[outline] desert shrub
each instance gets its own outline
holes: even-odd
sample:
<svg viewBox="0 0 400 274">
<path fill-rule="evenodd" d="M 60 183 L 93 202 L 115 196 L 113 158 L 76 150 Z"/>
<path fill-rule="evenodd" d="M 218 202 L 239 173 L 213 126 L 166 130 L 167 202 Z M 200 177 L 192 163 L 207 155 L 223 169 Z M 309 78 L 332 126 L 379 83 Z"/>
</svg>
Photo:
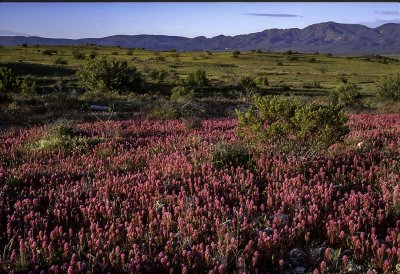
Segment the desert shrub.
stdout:
<svg viewBox="0 0 400 274">
<path fill-rule="evenodd" d="M 113 50 L 112 55 L 118 55 L 120 54 L 116 51 L 114 51 Z"/>
<path fill-rule="evenodd" d="M 59 57 L 54 60 L 54 64 L 59 65 L 67 65 L 68 63 L 69 62 L 61 57 Z"/>
<path fill-rule="evenodd" d="M 259 92 L 259 88 L 256 82 L 252 77 L 247 76 L 241 78 L 239 84 L 240 92 L 244 98 L 249 99 Z"/>
<path fill-rule="evenodd" d="M 97 56 L 98 55 L 96 51 L 94 50 L 92 50 L 89 55 L 90 60 L 91 59 L 95 59 Z"/>
<path fill-rule="evenodd" d="M 268 86 L 269 84 L 269 82 L 268 77 L 264 76 L 260 76 L 262 77 L 258 77 L 257 80 L 257 84 L 260 86 Z"/>
<path fill-rule="evenodd" d="M 296 56 L 288 55 L 286 58 L 287 60 L 291 62 L 296 61 L 298 61 L 299 58 Z"/>
<path fill-rule="evenodd" d="M 155 61 L 159 62 L 163 62 L 167 60 L 166 59 L 165 56 L 159 55 L 155 57 Z"/>
<path fill-rule="evenodd" d="M 312 57 L 308 59 L 308 62 L 312 63 L 316 63 L 317 61 L 318 60 L 314 57 Z"/>
<path fill-rule="evenodd" d="M 278 66 L 283 66 L 283 63 L 280 61 L 279 61 L 275 64 Z"/>
<path fill-rule="evenodd" d="M 36 82 L 27 80 L 28 79 L 18 79 L 14 74 L 11 69 L 4 67 L 0 67 L 0 92 L 15 92 L 30 93 L 35 91 L 36 89 Z"/>
<path fill-rule="evenodd" d="M 392 100 L 398 102 L 400 101 L 400 73 L 391 76 L 386 80 L 383 81 L 378 84 L 378 94 L 383 98 Z"/>
<path fill-rule="evenodd" d="M 229 143 L 225 142 L 219 142 L 212 147 L 210 155 L 211 161 L 216 167 L 221 168 L 228 168 L 231 166 L 238 167 L 236 166 L 241 166 L 248 169 L 251 169 L 255 167 L 255 163 L 253 159 L 253 156 L 249 149 L 242 143 L 240 142 Z"/>
<path fill-rule="evenodd" d="M 293 53 L 293 51 L 291 50 L 289 50 L 285 52 L 284 55 L 292 55 Z"/>
<path fill-rule="evenodd" d="M 54 53 L 55 54 L 58 52 L 55 50 L 50 49 L 46 49 L 42 51 L 42 54 L 45 55 L 52 55 Z"/>
<path fill-rule="evenodd" d="M 128 65 L 127 61 L 117 61 L 115 60 L 109 61 L 105 58 L 101 59 L 95 59 L 88 62 L 77 72 L 77 76 L 80 83 L 83 87 L 90 91 L 113 92 L 120 94 L 124 94 L 130 92 L 141 90 L 144 82 L 142 74 L 134 67 Z"/>
<path fill-rule="evenodd" d="M 339 102 L 344 104 L 347 106 L 354 106 L 360 103 L 361 99 L 361 95 L 360 91 L 361 89 L 356 83 L 350 82 L 352 83 L 342 83 L 338 86 L 336 88 L 332 93 L 338 100 Z"/>
<path fill-rule="evenodd" d="M 317 81 L 312 81 L 310 82 L 306 82 L 303 84 L 303 88 L 321 88 L 321 82 Z"/>
<path fill-rule="evenodd" d="M 75 59 L 80 60 L 86 59 L 85 58 L 85 54 L 80 51 L 80 50 L 77 49 L 72 51 L 72 55 Z"/>
<path fill-rule="evenodd" d="M 338 105 L 318 106 L 313 103 L 303 104 L 296 100 L 286 97 L 279 97 L 275 96 L 271 98 L 263 97 L 256 97 L 254 101 L 256 107 L 250 109 L 245 112 L 236 111 L 238 118 L 238 135 L 249 143 L 257 145 L 267 144 L 285 153 L 293 153 L 301 155 L 308 155 L 313 153 L 322 149 L 326 149 L 335 143 L 342 140 L 349 131 L 347 124 L 348 117 L 343 110 L 343 105 Z"/>
<path fill-rule="evenodd" d="M 126 51 L 128 52 L 125 54 L 129 55 L 133 55 L 133 51 L 134 50 L 130 49 Z"/>
<path fill-rule="evenodd" d="M 196 71 L 189 73 L 185 81 L 187 85 L 192 86 L 208 86 L 209 84 L 209 82 L 207 78 L 206 73 L 205 71 L 201 69 L 197 69 Z"/>
<path fill-rule="evenodd" d="M 192 98 L 194 94 L 194 90 L 189 88 L 189 87 L 181 85 L 182 86 L 177 86 L 172 89 L 170 99 L 174 101 L 183 101 L 188 100 Z"/>
<path fill-rule="evenodd" d="M 232 53 L 232 57 L 234 58 L 238 58 L 241 53 L 239 52 L 241 51 L 235 51 Z"/>
</svg>

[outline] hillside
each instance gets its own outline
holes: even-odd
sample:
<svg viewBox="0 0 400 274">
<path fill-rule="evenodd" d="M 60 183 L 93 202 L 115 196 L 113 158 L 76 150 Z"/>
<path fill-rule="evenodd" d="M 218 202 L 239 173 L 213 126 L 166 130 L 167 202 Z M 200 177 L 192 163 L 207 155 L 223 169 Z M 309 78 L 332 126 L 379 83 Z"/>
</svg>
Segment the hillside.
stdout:
<svg viewBox="0 0 400 274">
<path fill-rule="evenodd" d="M 256 49 L 278 51 L 294 50 L 309 53 L 317 52 L 347 55 L 378 54 L 397 54 L 400 50 L 400 24 L 391 23 L 375 28 L 370 28 L 363 25 L 353 24 L 342 24 L 331 22 L 310 25 L 303 29 L 294 28 L 288 29 L 269 29 L 259 32 L 248 34 L 232 36 L 221 35 L 210 38 L 202 36 L 194 38 L 160 35 L 117 35 L 100 38 L 63 39 L 17 36 L 0 36 L 0 45 L 7 46 L 19 45 L 26 43 L 32 45 L 36 44 L 43 45 L 74 45 L 95 44 L 105 46 L 118 46 L 130 48 L 144 48 L 154 50 L 166 50 L 175 49 L 179 51 L 200 51 L 249 50 Z"/>
</svg>

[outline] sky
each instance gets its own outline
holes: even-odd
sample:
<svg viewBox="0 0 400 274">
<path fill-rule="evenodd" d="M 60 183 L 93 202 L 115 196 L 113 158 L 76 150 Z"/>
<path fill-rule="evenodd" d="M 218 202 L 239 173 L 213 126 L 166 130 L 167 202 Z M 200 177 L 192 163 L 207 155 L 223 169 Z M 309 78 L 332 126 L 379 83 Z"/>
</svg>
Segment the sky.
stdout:
<svg viewBox="0 0 400 274">
<path fill-rule="evenodd" d="M 12 33 L 54 38 L 91 38 L 122 34 L 128 35 L 145 34 L 156 34 L 181 36 L 193 38 L 199 36 L 213 37 L 221 34 L 230 36 L 258 32 L 266 29 L 277 28 L 303 28 L 309 25 L 322 22 L 333 21 L 338 23 L 363 24 L 370 27 L 376 27 L 389 22 L 400 23 L 400 4 L 395 2 L 307 2 L 303 3 L 297 2 L 177 2 L 157 2 L 77 3 L 10 3 L 0 2 L 0 31 L 5 35 Z"/>
</svg>

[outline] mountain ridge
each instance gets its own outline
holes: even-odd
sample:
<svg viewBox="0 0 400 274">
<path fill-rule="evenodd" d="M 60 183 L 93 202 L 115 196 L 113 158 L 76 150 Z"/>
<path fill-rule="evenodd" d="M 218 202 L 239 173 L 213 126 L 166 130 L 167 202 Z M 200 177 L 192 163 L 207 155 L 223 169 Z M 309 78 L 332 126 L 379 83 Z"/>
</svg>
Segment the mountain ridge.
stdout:
<svg viewBox="0 0 400 274">
<path fill-rule="evenodd" d="M 256 49 L 278 51 L 292 50 L 309 53 L 315 52 L 352 55 L 371 54 L 395 54 L 400 53 L 400 23 L 387 23 L 375 28 L 371 28 L 360 24 L 343 24 L 330 21 L 310 25 L 302 29 L 296 28 L 282 29 L 274 28 L 252 33 L 232 36 L 220 35 L 209 38 L 202 36 L 191 38 L 179 36 L 157 35 L 142 34 L 138 35 L 115 35 L 98 38 L 83 38 L 77 39 L 55 38 L 46 38 L 35 36 L 0 36 L 0 46 L 14 46 L 26 43 L 30 45 L 37 44 L 51 46 L 59 45 L 64 46 L 94 44 L 101 46 L 119 46 L 129 48 L 144 48 L 152 50 L 168 50 L 175 49 L 179 51 L 198 51 L 251 50 Z"/>
</svg>

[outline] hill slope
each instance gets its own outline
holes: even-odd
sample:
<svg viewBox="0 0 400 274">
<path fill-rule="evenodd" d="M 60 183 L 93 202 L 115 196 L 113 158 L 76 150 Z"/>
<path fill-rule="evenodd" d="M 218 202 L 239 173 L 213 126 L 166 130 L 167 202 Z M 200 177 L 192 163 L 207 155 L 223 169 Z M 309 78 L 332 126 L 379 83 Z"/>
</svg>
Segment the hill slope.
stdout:
<svg viewBox="0 0 400 274">
<path fill-rule="evenodd" d="M 175 49 L 181 51 L 198 51 L 209 50 L 213 51 L 232 50 L 248 50 L 257 49 L 279 51 L 292 50 L 304 52 L 314 52 L 355 55 L 364 54 L 393 54 L 400 53 L 400 24 L 391 23 L 375 28 L 370 28 L 363 25 L 351 24 L 342 24 L 331 22 L 310 25 L 303 29 L 294 28 L 288 29 L 271 29 L 249 34 L 230 36 L 221 35 L 211 38 L 204 37 L 188 38 L 176 36 L 156 35 L 118 35 L 101 38 L 67 39 L 58 39 L 37 37 L 7 36 L 0 37 L 0 45 L 7 46 L 19 45 L 23 43 L 45 45 L 80 45 L 88 43 L 106 46 L 116 46 L 136 48 L 144 48 L 154 50 L 166 50 Z"/>
</svg>

